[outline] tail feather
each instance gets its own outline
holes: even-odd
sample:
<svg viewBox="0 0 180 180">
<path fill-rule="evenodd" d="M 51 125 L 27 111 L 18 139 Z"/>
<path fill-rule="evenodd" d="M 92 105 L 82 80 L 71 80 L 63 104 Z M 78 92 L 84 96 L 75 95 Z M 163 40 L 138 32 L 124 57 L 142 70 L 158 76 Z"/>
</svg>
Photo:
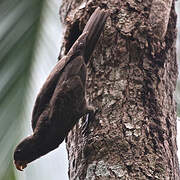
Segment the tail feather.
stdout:
<svg viewBox="0 0 180 180">
<path fill-rule="evenodd" d="M 72 59 L 73 59 L 72 57 L 82 54 L 84 58 L 86 64 L 87 64 L 91 55 L 92 54 L 95 47 L 102 31 L 106 20 L 108 16 L 108 13 L 104 10 L 99 9 L 101 8 L 97 8 L 91 16 L 86 25 L 82 33 L 75 42 L 72 46 L 67 55 L 72 58 L 67 60 L 66 64 L 67 63 Z"/>
<path fill-rule="evenodd" d="M 91 16 L 86 25 L 84 29 L 82 34 L 87 32 L 87 40 L 86 45 L 85 52 L 84 56 L 86 64 L 87 64 L 90 57 L 95 47 L 100 36 L 102 31 L 105 24 L 105 22 L 108 16 L 108 13 L 104 10 L 99 9 L 101 8 L 97 8 Z"/>
</svg>

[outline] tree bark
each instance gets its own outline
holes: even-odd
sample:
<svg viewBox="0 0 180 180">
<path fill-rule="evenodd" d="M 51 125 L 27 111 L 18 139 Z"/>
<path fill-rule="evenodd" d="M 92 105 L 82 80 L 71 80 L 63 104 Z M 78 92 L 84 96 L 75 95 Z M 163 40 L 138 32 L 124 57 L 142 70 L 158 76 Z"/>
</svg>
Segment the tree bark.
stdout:
<svg viewBox="0 0 180 180">
<path fill-rule="evenodd" d="M 110 13 L 101 37 L 88 66 L 87 93 L 87 97 L 89 104 L 94 106 L 99 111 L 96 115 L 96 120 L 90 125 L 90 133 L 86 135 L 82 135 L 82 127 L 83 119 L 81 119 L 69 133 L 67 139 L 67 146 L 69 161 L 69 176 L 70 180 L 107 180 L 111 179 L 142 180 L 152 179 L 169 180 L 179 180 L 180 176 L 177 155 L 176 132 L 176 104 L 174 98 L 174 94 L 178 72 L 177 68 L 175 43 L 176 41 L 176 15 L 174 5 L 174 1 L 170 0 L 163 1 L 159 0 L 138 0 L 134 1 L 104 0 L 100 1 L 96 0 L 85 1 L 81 0 L 64 0 L 60 9 L 61 20 L 66 25 L 66 29 L 64 43 L 61 51 L 61 55 L 66 54 L 74 42 L 81 33 L 86 22 L 96 7 L 108 9 Z"/>
</svg>

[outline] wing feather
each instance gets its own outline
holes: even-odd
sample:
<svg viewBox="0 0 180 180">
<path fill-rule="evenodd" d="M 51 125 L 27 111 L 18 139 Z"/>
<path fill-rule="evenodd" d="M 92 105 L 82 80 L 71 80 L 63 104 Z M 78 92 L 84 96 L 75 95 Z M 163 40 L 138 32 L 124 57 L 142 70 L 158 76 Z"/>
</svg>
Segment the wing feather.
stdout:
<svg viewBox="0 0 180 180">
<path fill-rule="evenodd" d="M 66 56 L 59 61 L 53 69 L 52 71 L 45 82 L 38 95 L 36 99 L 35 104 L 33 109 L 32 118 L 32 128 L 34 132 L 34 130 L 37 122 L 40 115 L 45 109 L 47 107 L 52 96 L 56 87 L 59 77 L 61 76 L 62 70 L 68 61 Z"/>
</svg>

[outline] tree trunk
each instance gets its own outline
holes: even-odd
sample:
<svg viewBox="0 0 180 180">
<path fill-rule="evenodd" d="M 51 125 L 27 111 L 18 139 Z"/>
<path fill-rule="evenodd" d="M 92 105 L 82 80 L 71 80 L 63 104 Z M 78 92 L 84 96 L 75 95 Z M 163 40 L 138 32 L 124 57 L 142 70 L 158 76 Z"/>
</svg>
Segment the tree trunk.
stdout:
<svg viewBox="0 0 180 180">
<path fill-rule="evenodd" d="M 176 42 L 176 15 L 174 5 L 174 1 L 168 0 L 164 1 L 158 0 L 138 0 L 134 1 L 130 0 L 125 1 L 113 0 L 90 0 L 89 2 L 81 0 L 64 0 L 60 9 L 61 20 L 66 26 L 65 38 L 61 54 L 63 55 L 67 53 L 73 43 L 82 31 L 85 24 L 96 7 L 108 9 L 110 13 L 101 37 L 88 66 L 87 93 L 87 97 L 89 104 L 94 106 L 99 111 L 96 115 L 96 119 L 90 126 L 90 132 L 86 135 L 82 135 L 82 126 L 83 120 L 81 119 L 69 133 L 67 139 L 67 146 L 69 161 L 69 176 L 70 180 L 107 180 L 111 179 L 138 180 L 156 179 L 165 180 L 179 180 L 180 176 L 177 155 L 176 132 L 176 104 L 174 98 L 174 94 L 178 72 L 177 68 L 175 42 Z"/>
</svg>

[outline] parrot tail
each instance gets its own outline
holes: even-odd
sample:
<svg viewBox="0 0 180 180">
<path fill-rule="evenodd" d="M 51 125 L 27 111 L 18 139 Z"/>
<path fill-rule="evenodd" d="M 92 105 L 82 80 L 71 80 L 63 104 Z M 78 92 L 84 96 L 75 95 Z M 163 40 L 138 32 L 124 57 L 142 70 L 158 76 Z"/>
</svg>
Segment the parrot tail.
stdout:
<svg viewBox="0 0 180 180">
<path fill-rule="evenodd" d="M 94 49 L 103 30 L 106 20 L 108 16 L 108 15 L 107 11 L 103 10 L 98 7 L 91 16 L 86 25 L 84 29 L 82 34 L 85 33 L 87 33 L 86 45 L 84 55 L 86 65 L 87 64 L 91 55 L 92 55 Z"/>
</svg>

